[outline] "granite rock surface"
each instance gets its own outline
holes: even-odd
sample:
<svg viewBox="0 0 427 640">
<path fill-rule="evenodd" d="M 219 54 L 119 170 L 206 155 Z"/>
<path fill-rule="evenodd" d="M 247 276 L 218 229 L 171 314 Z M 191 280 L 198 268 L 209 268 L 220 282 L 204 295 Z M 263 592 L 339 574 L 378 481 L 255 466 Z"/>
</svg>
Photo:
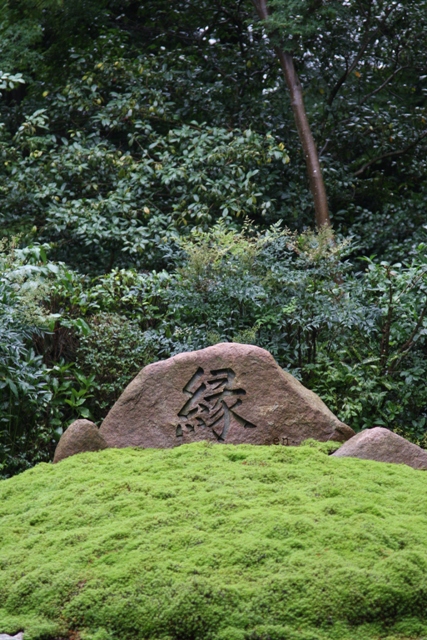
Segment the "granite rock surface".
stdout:
<svg viewBox="0 0 427 640">
<path fill-rule="evenodd" d="M 306 388 L 292 376 L 280 368 L 270 353 L 256 346 L 233 343 L 221 343 L 202 350 L 184 353 L 145 367 L 128 386 L 108 414 L 101 426 L 100 433 L 109 447 L 126 447 L 130 446 L 166 448 L 201 440 L 236 444 L 245 443 L 263 445 L 275 444 L 298 445 L 305 439 L 346 441 L 354 435 L 353 430 L 338 420 L 317 395 Z"/>
<path fill-rule="evenodd" d="M 80 419 L 73 422 L 62 435 L 55 451 L 53 463 L 56 463 L 68 457 L 82 452 L 91 451 L 96 451 L 104 449 L 108 447 L 97 426 L 89 420 L 84 419 Z"/>
<path fill-rule="evenodd" d="M 337 457 L 353 457 L 378 461 L 382 462 L 406 464 L 416 469 L 427 469 L 427 451 L 401 437 L 387 429 L 380 427 L 364 430 L 356 435 L 340 447 L 333 455 Z"/>
</svg>

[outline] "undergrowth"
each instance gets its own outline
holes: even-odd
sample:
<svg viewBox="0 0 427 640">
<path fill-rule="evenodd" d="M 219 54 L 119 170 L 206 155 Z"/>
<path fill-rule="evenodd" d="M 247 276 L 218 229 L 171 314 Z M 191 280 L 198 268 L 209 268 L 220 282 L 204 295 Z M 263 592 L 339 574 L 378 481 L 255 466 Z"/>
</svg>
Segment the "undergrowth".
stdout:
<svg viewBox="0 0 427 640">
<path fill-rule="evenodd" d="M 71 457 L 57 465 L 43 464 L 0 483 L 0 633 L 24 630 L 26 640 L 75 637 L 84 640 L 328 640 L 427 639 L 427 500 L 425 474 L 405 466 L 329 457 L 327 443 L 296 448 L 217 445 L 198 443 L 167 450 L 113 449 Z"/>
</svg>

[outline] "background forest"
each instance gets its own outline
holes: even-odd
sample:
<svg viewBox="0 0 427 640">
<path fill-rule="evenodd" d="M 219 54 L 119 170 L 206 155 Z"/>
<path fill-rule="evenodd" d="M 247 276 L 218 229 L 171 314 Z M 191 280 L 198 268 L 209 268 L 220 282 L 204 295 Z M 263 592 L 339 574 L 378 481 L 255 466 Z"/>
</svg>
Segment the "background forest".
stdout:
<svg viewBox="0 0 427 640">
<path fill-rule="evenodd" d="M 42 460 L 49 460 L 64 427 L 80 416 L 99 423 L 124 387 L 144 365 L 180 352 L 231 340 L 257 344 L 271 351 L 279 363 L 317 393 L 340 418 L 357 430 L 382 424 L 426 447 L 427 441 L 427 180 L 427 2 L 423 0 L 270 0 L 271 20 L 261 23 L 250 0 L 62 0 L 1 0 L 0 5 L 0 351 L 0 477 L 12 475 Z M 303 88 L 308 119 L 319 151 L 333 227 L 317 231 L 306 169 L 286 87 L 274 49 L 278 44 L 292 54 Z"/>
</svg>

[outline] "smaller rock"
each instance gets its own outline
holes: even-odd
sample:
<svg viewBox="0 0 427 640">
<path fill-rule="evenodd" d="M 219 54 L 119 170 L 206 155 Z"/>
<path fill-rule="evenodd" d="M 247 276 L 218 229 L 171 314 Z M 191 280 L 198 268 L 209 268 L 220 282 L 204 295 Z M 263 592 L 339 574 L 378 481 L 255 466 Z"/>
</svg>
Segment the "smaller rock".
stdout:
<svg viewBox="0 0 427 640">
<path fill-rule="evenodd" d="M 95 424 L 88 420 L 84 419 L 79 419 L 72 423 L 63 434 L 56 448 L 53 462 L 56 463 L 70 456 L 80 453 L 98 451 L 107 448 L 108 446 Z"/>
<path fill-rule="evenodd" d="M 19 633 L 13 636 L 6 634 L 0 634 L 0 640 L 23 640 L 23 636 L 24 637 L 22 632 Z"/>
<path fill-rule="evenodd" d="M 427 451 L 385 428 L 379 427 L 365 430 L 359 433 L 346 442 L 336 451 L 332 455 L 339 457 L 352 457 L 390 463 L 405 464 L 416 469 L 427 469 Z"/>
</svg>

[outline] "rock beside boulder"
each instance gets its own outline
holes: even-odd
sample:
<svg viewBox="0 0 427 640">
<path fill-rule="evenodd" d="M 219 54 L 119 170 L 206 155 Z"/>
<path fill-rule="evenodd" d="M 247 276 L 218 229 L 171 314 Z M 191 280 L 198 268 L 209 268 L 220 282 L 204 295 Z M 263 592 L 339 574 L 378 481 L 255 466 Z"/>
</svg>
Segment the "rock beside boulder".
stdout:
<svg viewBox="0 0 427 640">
<path fill-rule="evenodd" d="M 109 447 L 126 447 L 130 446 L 166 448 L 201 440 L 236 444 L 245 443 L 263 445 L 273 444 L 296 445 L 309 438 L 324 441 L 333 440 L 344 441 L 354 435 L 353 430 L 338 420 L 317 395 L 307 389 L 292 376 L 279 367 L 270 353 L 256 346 L 233 343 L 222 343 L 202 350 L 184 353 L 145 367 L 130 384 L 112 408 L 99 429 Z"/>
<path fill-rule="evenodd" d="M 0 634 L 0 640 L 23 640 L 23 636 L 24 637 L 22 632 L 19 633 L 13 636 L 6 634 Z"/>
<path fill-rule="evenodd" d="M 348 441 L 332 454 L 337 457 L 353 457 L 378 461 L 382 462 L 406 464 L 416 469 L 427 469 L 427 451 L 408 441 L 404 438 L 382 427 L 377 427 L 360 432 Z"/>
<path fill-rule="evenodd" d="M 104 449 L 108 446 L 95 424 L 88 420 L 84 419 L 80 419 L 73 422 L 62 435 L 56 448 L 53 462 L 56 463 L 70 456 L 87 451 L 96 451 Z"/>
</svg>

